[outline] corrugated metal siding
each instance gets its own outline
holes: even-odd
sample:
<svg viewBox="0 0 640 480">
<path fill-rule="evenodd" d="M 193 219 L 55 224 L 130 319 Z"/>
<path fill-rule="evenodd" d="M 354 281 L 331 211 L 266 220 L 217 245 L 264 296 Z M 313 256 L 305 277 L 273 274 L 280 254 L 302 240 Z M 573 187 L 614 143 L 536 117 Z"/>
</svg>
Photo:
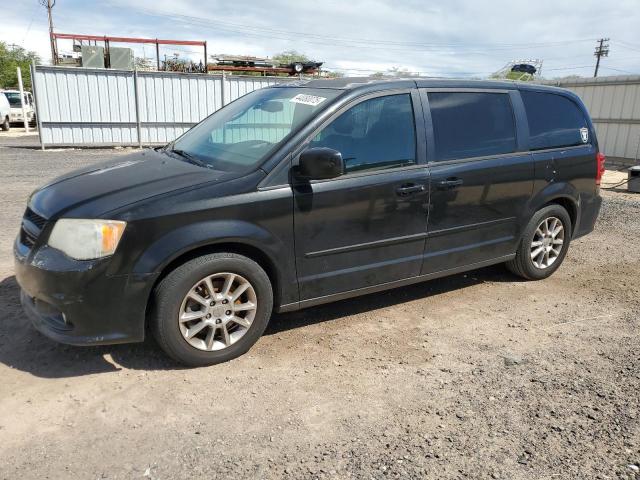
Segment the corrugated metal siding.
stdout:
<svg viewBox="0 0 640 480">
<path fill-rule="evenodd" d="M 133 95 L 133 78 L 130 74 L 106 71 L 106 75 L 100 70 L 74 69 L 62 69 L 57 71 L 45 70 L 37 70 L 36 84 L 38 115 L 42 122 L 52 122 L 41 129 L 42 141 L 46 144 L 104 143 L 111 144 L 133 143 L 137 141 L 135 125 L 135 99 Z M 109 125 L 127 122 L 134 125 Z"/>
<path fill-rule="evenodd" d="M 140 72 L 136 75 L 129 71 L 38 66 L 35 71 L 34 82 L 39 121 L 41 125 L 41 142 L 45 145 L 135 145 L 139 143 L 138 125 L 140 129 L 140 140 L 142 144 L 167 143 L 183 133 L 193 125 L 223 106 L 223 95 L 226 104 L 254 90 L 279 83 L 292 81 L 287 78 L 208 75 L 165 72 Z M 136 91 L 138 104 L 139 120 L 136 114 Z"/>
<path fill-rule="evenodd" d="M 250 110 L 245 114 L 227 124 L 225 131 L 219 130 L 212 132 L 212 140 L 221 143 L 233 143 L 248 140 L 264 140 L 272 143 L 276 143 L 290 133 L 296 104 L 289 102 L 282 102 L 283 110 L 279 112 L 268 112 L 254 109 Z M 266 125 L 270 125 L 267 129 Z"/>
<path fill-rule="evenodd" d="M 601 77 L 594 79 L 579 79 L 561 82 L 544 82 L 569 89 L 580 96 L 589 111 L 595 126 L 600 148 L 609 158 L 625 160 L 637 160 L 640 152 L 640 76 L 617 76 L 613 77 Z"/>
<path fill-rule="evenodd" d="M 140 72 L 137 76 L 137 85 L 140 138 L 138 140 L 138 119 L 136 115 L 136 79 L 133 72 L 111 70 L 37 66 L 35 74 L 35 90 L 39 121 L 42 127 L 40 133 L 43 145 L 126 145 L 166 143 L 176 138 L 190 127 L 226 104 L 254 90 L 278 83 L 289 82 L 289 78 L 190 74 L 166 72 Z M 640 143 L 640 76 L 619 76 L 556 82 L 544 82 L 572 90 L 583 99 L 593 119 L 602 151 L 609 157 L 631 160 L 638 158 Z M 274 128 L 268 135 L 272 139 L 287 133 Z M 233 134 L 241 136 L 249 134 L 239 125 Z"/>
<path fill-rule="evenodd" d="M 140 105 L 141 133 L 142 143 L 165 143 L 174 139 L 195 124 L 218 109 L 222 107 L 221 86 L 221 77 L 201 75 L 158 73 L 139 73 L 138 82 Z"/>
</svg>

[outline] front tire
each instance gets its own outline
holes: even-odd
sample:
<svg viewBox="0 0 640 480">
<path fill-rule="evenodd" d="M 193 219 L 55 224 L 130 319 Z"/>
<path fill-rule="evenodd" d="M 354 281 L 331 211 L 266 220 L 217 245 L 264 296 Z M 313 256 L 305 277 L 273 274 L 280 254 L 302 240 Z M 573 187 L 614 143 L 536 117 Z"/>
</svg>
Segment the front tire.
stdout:
<svg viewBox="0 0 640 480">
<path fill-rule="evenodd" d="M 210 365 L 228 361 L 245 353 L 255 343 L 265 330 L 272 312 L 273 302 L 272 286 L 266 272 L 253 260 L 235 253 L 216 253 L 199 257 L 189 261 L 174 270 L 163 279 L 155 290 L 150 322 L 152 331 L 161 348 L 172 358 L 187 366 L 194 367 Z"/>
<path fill-rule="evenodd" d="M 0 124 L 0 127 L 2 131 L 8 131 L 10 130 L 10 126 L 9 117 L 5 117 L 5 118 L 2 124 Z"/>
<path fill-rule="evenodd" d="M 572 224 L 568 213 L 562 206 L 554 204 L 544 207 L 534 215 L 525 229 L 514 259 L 506 263 L 507 268 L 513 273 L 528 280 L 540 280 L 548 277 L 558 269 L 565 257 L 569 246 L 572 234 Z"/>
</svg>

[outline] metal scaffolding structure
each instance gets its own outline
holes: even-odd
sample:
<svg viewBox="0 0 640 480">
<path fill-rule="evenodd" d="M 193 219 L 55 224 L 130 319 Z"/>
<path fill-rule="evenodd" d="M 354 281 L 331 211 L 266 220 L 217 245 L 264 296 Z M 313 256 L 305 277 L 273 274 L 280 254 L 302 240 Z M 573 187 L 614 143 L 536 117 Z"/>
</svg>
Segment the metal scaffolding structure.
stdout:
<svg viewBox="0 0 640 480">
<path fill-rule="evenodd" d="M 109 56 L 109 47 L 111 43 L 155 44 L 156 50 L 157 69 L 160 70 L 160 45 L 202 46 L 204 51 L 203 65 L 207 66 L 207 41 L 175 40 L 132 37 L 126 37 L 104 36 L 77 34 L 72 34 L 51 32 L 52 42 L 57 53 L 57 39 L 68 39 L 76 41 L 100 42 L 104 42 L 105 50 L 105 54 Z M 57 55 L 54 59 L 54 64 L 58 64 Z"/>
</svg>

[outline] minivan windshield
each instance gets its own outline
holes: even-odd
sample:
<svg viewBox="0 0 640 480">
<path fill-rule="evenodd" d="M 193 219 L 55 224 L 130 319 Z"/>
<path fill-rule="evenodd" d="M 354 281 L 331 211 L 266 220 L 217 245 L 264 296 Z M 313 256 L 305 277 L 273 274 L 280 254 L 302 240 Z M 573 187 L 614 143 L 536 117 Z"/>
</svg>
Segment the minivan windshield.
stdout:
<svg viewBox="0 0 640 480">
<path fill-rule="evenodd" d="M 216 170 L 235 172 L 248 171 L 256 167 L 320 110 L 324 108 L 336 97 L 340 94 L 341 90 L 292 87 L 273 87 L 254 91 L 238 99 L 207 118 L 166 147 L 166 151 L 175 153 L 187 161 L 198 165 Z"/>
</svg>

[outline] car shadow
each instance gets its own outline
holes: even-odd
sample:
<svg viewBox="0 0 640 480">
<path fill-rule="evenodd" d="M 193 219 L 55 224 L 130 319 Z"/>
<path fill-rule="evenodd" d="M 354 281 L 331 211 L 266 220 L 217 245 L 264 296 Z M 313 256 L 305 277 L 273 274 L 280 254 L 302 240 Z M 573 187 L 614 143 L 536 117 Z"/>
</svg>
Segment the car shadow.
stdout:
<svg viewBox="0 0 640 480">
<path fill-rule="evenodd" d="M 23 313 L 19 299 L 19 288 L 13 275 L 0 281 L 0 362 L 10 367 L 43 378 L 63 378 L 114 372 L 123 368 L 137 370 L 178 370 L 184 368 L 166 356 L 160 349 L 149 334 L 143 343 L 87 347 L 77 347 L 56 343 L 35 330 Z M 485 282 L 516 282 L 520 280 L 499 265 L 448 277 L 354 298 L 290 313 L 274 314 L 264 335 L 273 335 L 285 331 L 334 320 L 344 317 L 465 288 Z"/>
<path fill-rule="evenodd" d="M 305 326 L 334 320 L 344 317 L 358 314 L 445 293 L 451 291 L 459 290 L 485 282 L 517 282 L 523 280 L 508 272 L 501 264 L 476 270 L 388 290 L 343 300 L 289 313 L 274 314 L 264 334 L 271 335 L 284 331 Z"/>
<path fill-rule="evenodd" d="M 0 281 L 0 362 L 12 368 L 45 378 L 60 378 L 114 372 L 123 368 L 141 370 L 179 369 L 184 368 L 165 355 L 150 336 L 144 343 L 83 347 L 60 344 L 37 332 L 23 312 L 19 298 L 20 290 L 14 275 Z"/>
</svg>

